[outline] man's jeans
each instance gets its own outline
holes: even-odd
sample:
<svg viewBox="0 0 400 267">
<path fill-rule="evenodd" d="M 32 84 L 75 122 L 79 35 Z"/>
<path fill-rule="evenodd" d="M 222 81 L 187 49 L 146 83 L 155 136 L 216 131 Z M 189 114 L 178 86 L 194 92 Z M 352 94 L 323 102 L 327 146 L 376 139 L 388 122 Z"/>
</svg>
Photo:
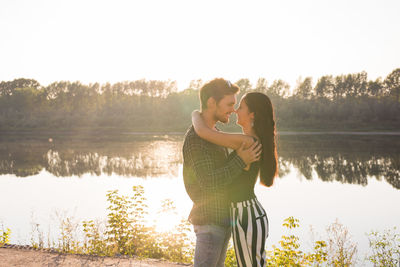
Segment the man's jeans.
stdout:
<svg viewBox="0 0 400 267">
<path fill-rule="evenodd" d="M 225 227 L 214 225 L 194 225 L 194 231 L 196 235 L 196 244 L 194 260 L 194 267 L 223 267 L 224 265 L 228 243 L 231 235 L 231 231 L 229 227 Z"/>
</svg>

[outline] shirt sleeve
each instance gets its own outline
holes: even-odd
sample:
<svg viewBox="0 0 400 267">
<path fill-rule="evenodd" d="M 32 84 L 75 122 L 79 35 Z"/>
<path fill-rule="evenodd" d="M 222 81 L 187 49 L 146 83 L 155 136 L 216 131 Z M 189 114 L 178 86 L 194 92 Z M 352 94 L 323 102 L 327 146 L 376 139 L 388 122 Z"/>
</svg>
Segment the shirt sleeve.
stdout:
<svg viewBox="0 0 400 267">
<path fill-rule="evenodd" d="M 239 176 L 242 171 L 246 165 L 242 159 L 236 154 L 229 158 L 225 165 L 219 168 L 215 168 L 215 163 L 211 154 L 205 146 L 199 143 L 195 142 L 189 142 L 187 153 L 191 154 L 188 157 L 188 158 L 195 174 L 201 187 L 205 189 L 217 189 L 225 187 L 227 185 L 231 184 L 234 179 Z"/>
</svg>

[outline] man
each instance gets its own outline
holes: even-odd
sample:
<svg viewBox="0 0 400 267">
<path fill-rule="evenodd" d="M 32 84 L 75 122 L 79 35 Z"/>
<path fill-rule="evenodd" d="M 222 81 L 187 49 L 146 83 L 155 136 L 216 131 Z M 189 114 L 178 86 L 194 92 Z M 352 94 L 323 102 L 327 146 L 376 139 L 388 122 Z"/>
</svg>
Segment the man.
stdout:
<svg viewBox="0 0 400 267">
<path fill-rule="evenodd" d="M 193 225 L 196 236 L 196 244 L 194 260 L 194 267 L 223 267 L 227 248 L 231 233 L 229 219 L 229 200 L 227 194 L 227 189 L 235 180 L 246 166 L 251 163 L 260 147 L 253 147 L 246 149 L 240 148 L 229 159 L 227 149 L 208 142 L 200 138 L 195 132 L 192 125 L 186 133 L 183 148 L 183 174 L 186 191 L 193 202 L 193 206 L 188 219 Z M 221 78 L 217 78 L 205 84 L 200 90 L 201 113 L 205 122 L 209 127 L 214 129 L 217 121 L 227 123 L 236 103 L 236 96 L 240 87 Z"/>
</svg>

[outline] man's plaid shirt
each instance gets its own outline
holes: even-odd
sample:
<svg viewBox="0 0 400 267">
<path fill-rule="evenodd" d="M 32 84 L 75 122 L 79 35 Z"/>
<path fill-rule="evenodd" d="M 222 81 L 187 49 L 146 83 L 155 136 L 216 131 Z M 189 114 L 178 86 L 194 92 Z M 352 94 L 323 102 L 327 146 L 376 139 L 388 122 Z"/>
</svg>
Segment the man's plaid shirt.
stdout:
<svg viewBox="0 0 400 267">
<path fill-rule="evenodd" d="M 234 152 L 228 157 L 227 149 L 211 143 L 199 137 L 195 132 L 193 126 L 188 129 L 185 138 L 183 148 L 183 177 L 186 190 L 193 203 L 193 207 L 189 216 L 189 221 L 195 225 L 214 224 L 224 226 L 229 226 L 229 196 L 228 198 L 229 185 L 239 176 L 246 165 L 240 157 Z"/>
</svg>

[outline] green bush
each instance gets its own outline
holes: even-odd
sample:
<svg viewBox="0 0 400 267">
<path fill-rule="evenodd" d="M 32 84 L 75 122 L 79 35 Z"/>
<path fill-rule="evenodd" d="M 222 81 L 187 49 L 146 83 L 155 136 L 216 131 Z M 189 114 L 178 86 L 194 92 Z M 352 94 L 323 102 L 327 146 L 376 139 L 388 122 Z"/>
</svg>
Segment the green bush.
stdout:
<svg viewBox="0 0 400 267">
<path fill-rule="evenodd" d="M 107 244 L 105 236 L 105 231 L 102 226 L 100 222 L 92 220 L 87 221 L 83 221 L 82 223 L 84 235 L 83 252 L 86 254 L 104 256 L 109 256 L 112 254 L 108 250 Z"/>
<path fill-rule="evenodd" d="M 225 267 L 235 267 L 239 266 L 237 264 L 235 252 L 231 241 L 230 243 L 227 252 L 225 262 Z"/>
<path fill-rule="evenodd" d="M 4 245 L 5 244 L 9 243 L 11 232 L 12 231 L 8 228 L 4 229 L 4 225 L 2 225 L 2 229 L 0 231 L 0 247 Z"/>
<path fill-rule="evenodd" d="M 400 262 L 400 234 L 396 232 L 396 226 L 392 229 L 386 230 L 382 233 L 374 231 L 370 232 L 368 235 L 370 246 L 372 249 L 372 254 L 367 257 L 368 260 L 372 262 L 376 266 L 395 267 L 399 266 Z"/>
<path fill-rule="evenodd" d="M 193 257 L 193 245 L 189 237 L 190 229 L 188 222 L 184 220 L 171 231 L 164 233 L 160 233 L 156 231 L 154 226 L 148 226 L 146 221 L 147 207 L 144 191 L 142 186 L 133 186 L 133 195 L 131 198 L 119 195 L 117 190 L 107 192 L 107 199 L 110 204 L 108 207 L 107 223 L 103 228 L 100 223 L 96 223 L 92 220 L 83 222 L 83 228 L 85 239 L 83 247 L 83 251 L 88 254 L 114 256 L 115 255 L 121 255 L 136 256 L 146 258 L 153 258 L 164 259 L 177 262 L 190 263 Z"/>
<path fill-rule="evenodd" d="M 267 251 L 267 266 L 320 266 L 327 261 L 326 241 L 316 241 L 315 243 L 313 252 L 306 253 L 300 250 L 300 245 L 298 236 L 292 235 L 287 236 L 283 235 L 281 241 L 279 241 L 280 247 L 273 245 L 273 251 Z M 299 224 L 299 220 L 293 217 L 290 217 L 284 220 L 283 226 L 289 230 L 289 231 L 300 226 Z"/>
<path fill-rule="evenodd" d="M 350 235 L 347 229 L 340 223 L 336 220 L 335 222 L 330 225 L 327 229 L 328 237 L 328 260 L 329 266 L 354 266 L 356 263 L 357 245 L 352 242 Z"/>
<path fill-rule="evenodd" d="M 107 192 L 108 209 L 107 220 L 103 221 L 88 220 L 78 223 L 72 219 L 64 216 L 60 221 L 60 227 L 61 233 L 56 244 L 59 251 L 70 253 L 80 253 L 92 255 L 107 256 L 125 255 L 146 258 L 164 259 L 170 261 L 184 263 L 192 263 L 194 255 L 194 243 L 191 237 L 191 225 L 184 219 L 172 230 L 165 232 L 157 232 L 154 226 L 150 226 L 146 219 L 148 207 L 144 195 L 143 186 L 133 186 L 133 197 L 121 196 L 117 190 Z M 272 251 L 266 251 L 266 266 L 355 266 L 356 260 L 357 245 L 353 243 L 347 230 L 343 225 L 336 221 L 327 228 L 327 239 L 313 242 L 312 251 L 304 252 L 301 248 L 299 237 L 293 234 L 293 230 L 300 227 L 299 220 L 293 217 L 284 219 L 283 226 L 289 233 L 281 238 L 278 245 L 272 245 Z M 400 253 L 400 235 L 394 231 L 374 232 L 369 233 L 370 246 L 373 254 L 366 258 L 376 266 L 398 266 Z M 230 242 L 224 266 L 231 267 L 237 267 L 235 252 Z M 162 203 L 161 213 L 170 213 L 177 214 L 172 201 L 167 200 Z M 38 233 L 39 243 L 34 242 L 32 237 L 33 246 L 42 247 L 44 236 L 36 223 L 34 233 Z M 0 245 L 9 242 L 10 229 L 4 230 L 0 231 Z M 83 240 L 78 240 L 79 225 L 83 231 Z"/>
</svg>

